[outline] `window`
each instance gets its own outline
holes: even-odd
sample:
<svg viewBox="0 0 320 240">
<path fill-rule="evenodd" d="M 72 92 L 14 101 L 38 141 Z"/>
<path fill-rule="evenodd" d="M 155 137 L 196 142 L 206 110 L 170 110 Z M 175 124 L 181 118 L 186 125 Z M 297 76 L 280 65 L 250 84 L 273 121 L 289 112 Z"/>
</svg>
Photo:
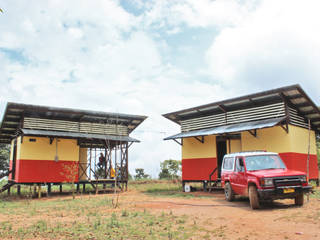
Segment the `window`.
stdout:
<svg viewBox="0 0 320 240">
<path fill-rule="evenodd" d="M 232 170 L 233 168 L 233 158 L 225 158 L 224 161 L 223 165 L 223 169 L 228 170 Z"/>
<path fill-rule="evenodd" d="M 259 155 L 255 156 L 250 156 L 246 157 L 246 163 L 247 171 L 252 171 L 268 169 L 284 169 L 286 168 L 285 165 L 281 159 L 278 155 Z"/>
<path fill-rule="evenodd" d="M 236 171 L 239 172 L 244 172 L 244 169 L 243 158 L 237 158 L 236 161 Z"/>
</svg>

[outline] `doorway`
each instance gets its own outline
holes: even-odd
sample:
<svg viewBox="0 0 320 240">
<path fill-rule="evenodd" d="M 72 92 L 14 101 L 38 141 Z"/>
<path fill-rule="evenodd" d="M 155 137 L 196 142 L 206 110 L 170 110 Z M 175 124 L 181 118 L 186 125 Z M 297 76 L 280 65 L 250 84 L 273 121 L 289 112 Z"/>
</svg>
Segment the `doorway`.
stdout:
<svg viewBox="0 0 320 240">
<path fill-rule="evenodd" d="M 221 178 L 221 170 L 223 158 L 224 156 L 227 152 L 227 146 L 226 139 L 224 138 L 218 138 L 217 136 L 216 140 L 217 144 L 217 160 L 218 174 L 218 178 Z"/>
</svg>

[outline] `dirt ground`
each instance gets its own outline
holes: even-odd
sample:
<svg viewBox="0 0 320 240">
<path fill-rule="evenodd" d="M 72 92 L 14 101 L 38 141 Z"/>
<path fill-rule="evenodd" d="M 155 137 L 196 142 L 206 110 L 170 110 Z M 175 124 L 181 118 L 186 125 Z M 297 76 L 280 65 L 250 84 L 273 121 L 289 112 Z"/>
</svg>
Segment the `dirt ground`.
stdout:
<svg viewBox="0 0 320 240">
<path fill-rule="evenodd" d="M 188 199 L 182 198 L 152 197 L 133 191 L 125 193 L 127 200 L 132 198 L 131 208 L 139 209 L 147 209 L 152 212 L 160 212 L 164 211 L 172 213 L 174 215 L 184 215 L 188 216 L 188 221 L 192 221 L 193 223 L 214 231 L 221 231 L 221 239 L 316 239 L 320 239 L 320 200 L 315 198 L 305 199 L 305 205 L 302 207 L 296 207 L 293 200 L 278 200 L 271 203 L 265 203 L 260 210 L 251 210 L 248 198 L 238 198 L 232 203 L 225 201 L 223 192 L 206 193 L 202 192 L 195 193 L 200 196 L 207 196 L 204 198 Z"/>
<path fill-rule="evenodd" d="M 277 239 L 300 239 L 320 239 L 320 199 L 310 197 L 310 199 L 305 198 L 305 205 L 302 207 L 296 207 L 293 200 L 278 200 L 271 203 L 265 203 L 260 210 L 251 210 L 248 198 L 238 198 L 233 202 L 229 202 L 225 201 L 223 191 L 218 191 L 210 193 L 200 192 L 186 193 L 183 197 L 171 196 L 157 196 L 132 189 L 126 192 L 119 194 L 119 207 L 116 211 L 120 212 L 125 209 L 129 211 L 147 211 L 156 215 L 161 215 L 161 213 L 170 214 L 177 216 L 184 216 L 188 226 L 196 226 L 197 231 L 201 232 L 201 228 L 214 233 L 215 239 Z M 94 198 L 103 199 L 108 195 L 112 199 L 112 194 L 100 194 L 98 195 L 83 195 L 76 199 L 87 200 Z M 72 199 L 70 195 L 64 196 L 35 199 L 30 201 L 56 201 L 57 198 L 62 199 Z M 33 218 L 42 218 L 38 215 L 29 215 L 27 221 L 33 221 Z M 0 215 L 0 221 L 8 220 L 6 215 Z M 203 236 L 196 236 L 190 239 L 208 239 Z M 14 217 L 16 222 L 24 216 L 15 215 Z M 68 220 L 66 216 L 62 216 L 64 221 Z M 102 211 L 113 211 L 111 208 Z M 26 219 L 21 219 L 21 223 L 26 221 Z M 53 216 L 47 216 L 48 219 Z M 319 187 L 316 191 L 320 191 Z"/>
</svg>

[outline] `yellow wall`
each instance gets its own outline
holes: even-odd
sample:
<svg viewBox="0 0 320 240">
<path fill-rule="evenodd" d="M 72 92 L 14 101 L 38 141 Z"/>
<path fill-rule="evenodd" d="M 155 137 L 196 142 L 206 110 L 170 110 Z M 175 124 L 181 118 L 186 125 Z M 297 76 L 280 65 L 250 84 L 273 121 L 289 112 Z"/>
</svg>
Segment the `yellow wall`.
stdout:
<svg viewBox="0 0 320 240">
<path fill-rule="evenodd" d="M 13 156 L 14 152 L 13 154 L 14 146 L 14 141 L 16 140 L 12 140 L 11 142 L 10 151 L 10 161 L 14 160 L 13 159 Z"/>
<path fill-rule="evenodd" d="M 242 151 L 259 150 L 265 150 L 273 152 L 285 152 L 308 153 L 308 130 L 300 127 L 289 125 L 289 135 L 280 126 L 276 126 L 276 127 L 257 130 L 257 137 L 252 136 L 249 132 L 245 132 L 241 133 Z M 311 131 L 311 136 L 310 138 L 311 142 L 310 154 L 316 154 L 316 150 L 315 135 L 314 131 Z"/>
<path fill-rule="evenodd" d="M 22 144 L 19 137 L 17 141 L 18 145 L 18 154 L 17 159 L 29 160 L 55 160 L 56 152 L 56 141 L 57 141 L 56 137 L 50 145 L 50 138 L 40 137 L 30 137 L 24 136 Z M 79 161 L 79 147 L 77 144 L 77 140 L 73 139 L 58 139 L 57 152 L 60 161 Z M 29 142 L 29 138 L 36 139 L 36 142 Z"/>
<path fill-rule="evenodd" d="M 80 148 L 79 155 L 80 162 L 81 168 L 79 165 L 79 177 L 80 179 L 78 180 L 86 180 L 87 178 L 86 174 L 83 172 L 86 172 L 87 162 L 87 148 Z"/>
<path fill-rule="evenodd" d="M 239 139 L 230 139 L 232 140 L 227 140 L 227 152 L 229 153 L 240 152 L 242 151 L 241 140 Z M 232 141 L 230 142 L 231 150 L 230 152 L 229 145 L 229 141 Z"/>
<path fill-rule="evenodd" d="M 215 158 L 216 156 L 216 137 L 214 136 L 205 136 L 204 139 L 204 143 L 202 143 L 196 139 L 192 137 L 183 139 L 182 154 L 182 159 L 199 158 Z"/>
</svg>

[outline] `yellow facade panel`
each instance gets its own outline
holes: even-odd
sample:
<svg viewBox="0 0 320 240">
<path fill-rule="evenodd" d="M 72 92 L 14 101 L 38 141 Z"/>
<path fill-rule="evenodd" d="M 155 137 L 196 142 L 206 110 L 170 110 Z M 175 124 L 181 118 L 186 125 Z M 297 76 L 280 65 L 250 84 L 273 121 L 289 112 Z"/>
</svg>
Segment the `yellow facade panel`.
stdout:
<svg viewBox="0 0 320 240">
<path fill-rule="evenodd" d="M 309 130 L 304 128 L 294 126 L 290 125 L 289 128 L 289 134 L 291 137 L 291 146 L 292 152 L 307 154 L 308 153 L 309 137 Z M 317 154 L 315 133 L 314 131 L 310 131 L 310 154 Z"/>
<path fill-rule="evenodd" d="M 17 149 L 16 152 L 17 150 L 16 155 L 16 159 L 21 159 L 21 136 L 17 138 Z"/>
<path fill-rule="evenodd" d="M 192 137 L 183 139 L 182 153 L 182 157 L 183 159 L 202 158 L 215 158 L 216 156 L 216 137 L 214 136 L 205 136 L 204 139 L 204 143 L 202 143 L 196 139 Z"/>
<path fill-rule="evenodd" d="M 241 140 L 239 139 L 232 139 L 230 140 L 228 140 L 227 143 L 227 152 L 229 153 L 240 152 L 242 151 Z M 229 141 L 230 141 L 230 145 L 229 145 Z M 229 147 L 230 146 L 231 149 L 229 149 Z"/>
<path fill-rule="evenodd" d="M 257 130 L 257 137 L 252 136 L 249 132 L 245 132 L 241 133 L 242 143 L 242 151 L 261 150 L 265 150 L 273 152 L 290 152 L 301 153 L 305 154 L 308 153 L 308 145 L 309 139 L 308 130 L 300 127 L 289 125 L 289 133 L 286 133 L 280 126 L 276 126 L 276 127 Z M 310 140 L 310 154 L 316 154 L 316 150 L 315 135 L 314 131 L 311 131 Z"/>
<path fill-rule="evenodd" d="M 40 137 L 28 137 L 24 136 L 22 144 L 18 138 L 18 147 L 20 144 L 20 151 L 18 151 L 19 155 L 18 159 L 31 160 L 55 160 L 55 156 L 57 155 L 59 160 L 66 161 L 79 161 L 79 147 L 77 144 L 77 140 L 73 139 L 58 139 L 58 143 L 56 137 L 50 145 L 50 138 Z"/>
<path fill-rule="evenodd" d="M 276 126 L 276 127 L 257 130 L 257 137 L 252 136 L 249 132 L 243 132 L 241 133 L 242 143 L 242 150 L 244 151 L 259 150 L 265 150 L 273 152 L 290 152 L 291 150 L 291 136 L 284 131 L 280 126 Z"/>
<path fill-rule="evenodd" d="M 14 160 L 13 159 L 13 156 L 14 152 L 13 154 L 14 146 L 14 141 L 16 140 L 12 140 L 11 142 L 10 151 L 10 161 Z"/>
</svg>

